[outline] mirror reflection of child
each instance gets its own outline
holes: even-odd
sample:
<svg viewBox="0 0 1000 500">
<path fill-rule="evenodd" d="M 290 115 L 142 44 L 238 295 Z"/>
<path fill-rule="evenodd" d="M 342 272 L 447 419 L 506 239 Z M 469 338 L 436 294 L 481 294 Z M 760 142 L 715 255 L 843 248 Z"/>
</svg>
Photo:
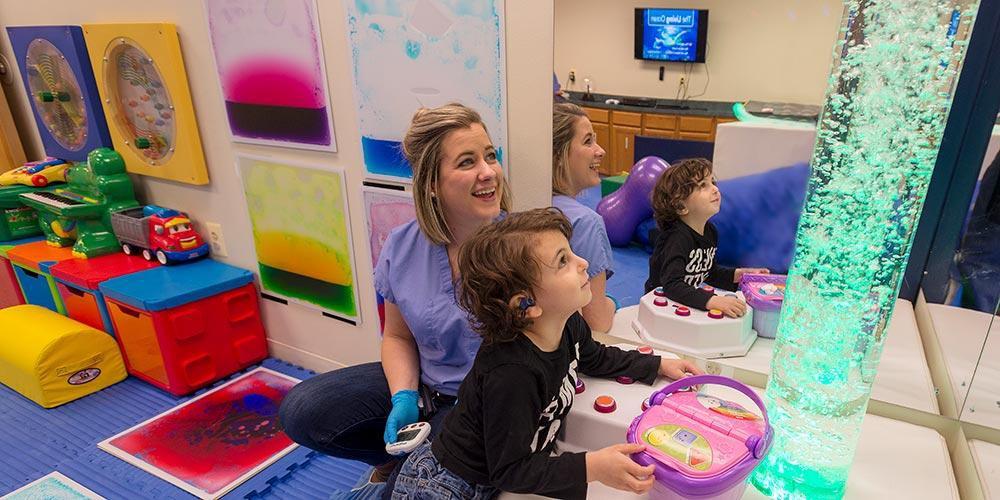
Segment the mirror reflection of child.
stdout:
<svg viewBox="0 0 1000 500">
<path fill-rule="evenodd" d="M 746 312 L 746 303 L 737 297 L 717 295 L 700 287 L 706 283 L 717 288 L 732 290 L 744 273 L 770 273 L 766 268 L 730 268 L 719 265 L 716 261 L 718 234 L 714 225 L 708 220 L 720 211 L 722 198 L 713 175 L 711 162 L 703 158 L 679 160 L 665 171 L 657 181 L 652 194 L 654 217 L 660 230 L 649 263 L 649 276 L 645 285 L 646 293 L 661 286 L 669 299 L 702 310 L 716 309 L 730 317 L 742 317 Z"/>
<path fill-rule="evenodd" d="M 651 385 L 658 375 L 676 378 L 701 372 L 693 363 L 604 346 L 592 339 L 591 331 L 578 310 L 592 300 L 586 261 L 573 253 L 569 245 L 573 227 L 557 208 L 546 208 L 513 214 L 480 230 L 461 247 L 458 263 L 460 271 L 459 302 L 470 314 L 473 327 L 484 339 L 472 368 L 459 389 L 457 406 L 446 418 L 439 436 L 415 449 L 402 466 L 393 491 L 393 498 L 420 499 L 491 499 L 501 491 L 536 494 L 560 498 L 586 498 L 588 482 L 596 481 L 623 491 L 644 493 L 653 486 L 652 466 L 640 466 L 628 456 L 644 449 L 642 444 L 620 444 L 590 452 L 553 454 L 558 434 L 573 403 L 578 372 L 606 379 L 624 375 Z"/>
</svg>

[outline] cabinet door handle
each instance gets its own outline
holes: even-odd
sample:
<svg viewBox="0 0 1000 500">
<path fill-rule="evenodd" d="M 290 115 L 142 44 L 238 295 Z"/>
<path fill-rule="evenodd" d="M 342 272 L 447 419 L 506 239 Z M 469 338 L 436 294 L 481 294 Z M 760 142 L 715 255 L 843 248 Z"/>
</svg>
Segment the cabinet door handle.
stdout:
<svg viewBox="0 0 1000 500">
<path fill-rule="evenodd" d="M 625 138 L 625 149 L 629 149 L 629 138 L 627 135 Z"/>
</svg>

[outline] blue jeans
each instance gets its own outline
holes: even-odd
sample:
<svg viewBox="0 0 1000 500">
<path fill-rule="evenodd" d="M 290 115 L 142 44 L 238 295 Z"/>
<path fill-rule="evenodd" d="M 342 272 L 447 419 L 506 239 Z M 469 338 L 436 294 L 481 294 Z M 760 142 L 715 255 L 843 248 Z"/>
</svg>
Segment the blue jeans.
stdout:
<svg viewBox="0 0 1000 500">
<path fill-rule="evenodd" d="M 499 490 L 491 486 L 470 483 L 444 468 L 433 455 L 429 440 L 413 451 L 401 467 L 391 494 L 391 500 L 488 500 L 494 498 L 499 494 Z"/>
<path fill-rule="evenodd" d="M 386 453 L 383 434 L 391 406 L 391 396 L 381 363 L 375 362 L 348 367 L 318 375 L 297 384 L 285 397 L 279 409 L 279 420 L 286 434 L 298 444 L 335 457 L 359 461 L 375 466 L 385 464 L 397 458 Z M 442 429 L 444 418 L 453 407 L 440 407 L 434 415 L 422 414 L 421 418 L 432 423 L 430 440 Z M 391 491 L 394 480 L 399 468 L 387 480 L 387 492 Z"/>
<path fill-rule="evenodd" d="M 385 378 L 381 363 L 376 362 L 348 367 L 315 376 L 298 384 L 285 396 L 279 411 L 279 420 L 288 436 L 298 444 L 336 457 L 359 461 L 372 465 L 382 465 L 394 458 L 385 452 L 383 434 L 391 405 L 388 383 Z"/>
</svg>

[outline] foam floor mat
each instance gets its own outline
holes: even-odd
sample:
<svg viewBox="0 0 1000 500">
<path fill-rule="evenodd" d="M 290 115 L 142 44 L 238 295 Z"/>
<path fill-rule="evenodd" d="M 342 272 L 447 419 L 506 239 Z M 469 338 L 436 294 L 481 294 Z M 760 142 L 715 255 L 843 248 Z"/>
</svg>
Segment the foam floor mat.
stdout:
<svg viewBox="0 0 1000 500">
<path fill-rule="evenodd" d="M 151 417 L 159 414 L 211 388 L 206 388 L 189 397 L 177 398 L 133 377 L 99 392 L 56 408 L 46 410 L 7 387 L 0 385 L 0 473 L 0 496 L 56 470 L 110 500 L 144 498 L 169 499 L 189 499 L 190 494 L 97 448 L 97 443 Z M 365 464 L 322 455 L 302 447 L 298 447 L 223 497 L 227 499 L 246 498 L 278 498 L 301 499 L 328 498 L 333 492 L 350 489 L 367 468 Z M 313 372 L 273 359 L 267 359 L 261 366 L 301 379 L 312 377 Z M 254 366 L 216 383 L 213 388 L 256 367 Z"/>
</svg>

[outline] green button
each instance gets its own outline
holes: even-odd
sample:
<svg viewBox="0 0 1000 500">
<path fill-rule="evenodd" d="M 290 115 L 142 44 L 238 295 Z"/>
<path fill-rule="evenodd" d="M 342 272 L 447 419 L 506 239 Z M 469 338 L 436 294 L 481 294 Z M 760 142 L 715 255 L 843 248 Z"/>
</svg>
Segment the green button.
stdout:
<svg viewBox="0 0 1000 500">
<path fill-rule="evenodd" d="M 139 137 L 135 139 L 134 145 L 139 149 L 145 149 L 150 147 L 150 142 L 148 138 L 144 137 Z"/>
<path fill-rule="evenodd" d="M 44 102 L 53 102 L 55 97 L 53 93 L 48 91 L 42 91 L 44 92 L 39 92 L 38 95 L 39 99 Z"/>
<path fill-rule="evenodd" d="M 65 92 L 58 92 L 58 100 L 62 102 L 65 102 L 70 101 L 71 97 L 69 93 Z"/>
</svg>

